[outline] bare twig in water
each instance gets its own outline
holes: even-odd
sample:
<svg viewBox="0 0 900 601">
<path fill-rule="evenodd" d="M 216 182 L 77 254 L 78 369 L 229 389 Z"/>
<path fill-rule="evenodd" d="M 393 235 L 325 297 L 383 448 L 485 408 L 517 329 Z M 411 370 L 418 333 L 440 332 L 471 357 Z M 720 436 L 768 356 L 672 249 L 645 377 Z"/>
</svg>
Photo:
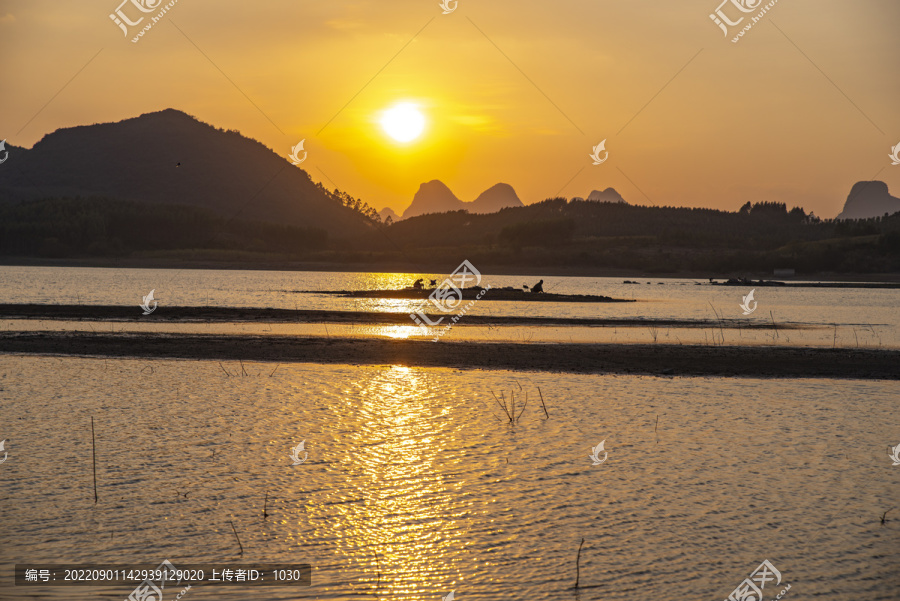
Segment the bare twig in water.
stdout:
<svg viewBox="0 0 900 601">
<path fill-rule="evenodd" d="M 233 522 L 229 521 L 233 530 L 235 536 L 239 544 L 240 550 L 240 555 L 243 555 L 244 551 L 241 542 L 234 526 Z"/>
<path fill-rule="evenodd" d="M 91 418 L 92 442 L 92 454 L 93 472 L 93 476 L 95 499 L 95 505 L 98 501 L 97 483 L 96 474 L 96 454 L 95 445 L 94 422 L 93 415 Z"/>
<path fill-rule="evenodd" d="M 380 575 L 381 577 L 380 568 L 380 563 L 379 556 L 377 550 L 375 550 L 376 563 L 377 577 L 376 588 L 376 592 L 380 587 Z"/>
<path fill-rule="evenodd" d="M 722 323 L 722 319 L 719 315 L 717 311 L 712 304 L 711 301 L 708 301 L 719 323 L 721 342 L 724 345 L 725 340 L 723 327 Z"/>
<path fill-rule="evenodd" d="M 505 393 L 501 391 L 501 396 L 498 398 L 494 392 L 490 391 L 496 402 L 503 410 L 508 419 L 508 423 L 515 425 L 519 422 L 527 406 L 528 400 L 527 392 L 525 392 L 524 404 L 522 406 L 520 411 L 517 405 L 515 395 L 515 390 L 513 390 L 509 401 L 505 398 Z M 541 394 L 541 402 L 544 407 L 545 415 L 549 418 L 543 399 Z"/>
<path fill-rule="evenodd" d="M 778 338 L 778 335 L 777 326 L 775 322 L 773 313 L 770 309 L 770 316 L 772 320 L 774 331 L 774 338 Z"/>
<path fill-rule="evenodd" d="M 263 516 L 265 520 L 268 517 L 267 508 L 268 492 L 266 492 L 264 504 L 264 514 Z"/>
<path fill-rule="evenodd" d="M 241 365 L 242 376 L 247 376 L 249 375 L 244 368 L 242 361 L 242 360 L 239 359 L 240 367 Z"/>
<path fill-rule="evenodd" d="M 543 409 L 545 412 L 546 418 L 549 419 L 549 415 L 546 408 L 542 395 L 540 388 L 538 386 L 538 389 Z"/>
<path fill-rule="evenodd" d="M 657 342 L 658 330 L 656 327 L 649 327 L 648 325 L 648 330 L 651 336 L 654 343 L 656 343 Z"/>
<path fill-rule="evenodd" d="M 525 392 L 525 401 L 521 411 L 516 419 L 517 422 L 521 417 L 524 412 L 524 411 L 527 406 L 527 392 Z"/>
<path fill-rule="evenodd" d="M 658 428 L 659 416 L 657 413 L 656 420 L 656 425 L 654 430 L 656 437 L 657 441 L 657 445 L 659 443 L 658 432 Z"/>
<path fill-rule="evenodd" d="M 894 509 L 895 508 L 891 508 L 886 511 L 885 511 L 881 517 L 881 524 L 884 525 L 886 521 L 886 519 L 885 519 L 888 512 Z"/>
<path fill-rule="evenodd" d="M 878 336 L 875 330 L 872 326 L 871 324 L 867 324 L 873 335 L 874 336 L 875 336 L 878 341 L 879 346 L 882 346 L 880 336 Z"/>
<path fill-rule="evenodd" d="M 269 377 L 272 377 L 277 370 L 280 366 L 280 364 L 278 364 L 274 370 L 271 373 Z"/>
<path fill-rule="evenodd" d="M 503 403 L 497 398 L 495 394 L 491 391 L 492 396 L 494 397 L 497 403 L 504 411 L 508 417 L 510 421 L 512 421 L 511 417 L 505 403 L 505 397 Z M 502 397 L 503 393 L 501 393 Z"/>
<path fill-rule="evenodd" d="M 853 328 L 853 331 L 856 342 L 856 346 L 858 350 L 859 347 L 859 343 L 856 328 Z"/>
<path fill-rule="evenodd" d="M 232 375 L 223 367 L 221 362 L 219 362 L 220 367 L 226 374 L 226 375 L 230 377 Z"/>
<path fill-rule="evenodd" d="M 833 324 L 834 328 L 833 347 L 834 350 L 836 343 L 836 324 L 837 323 Z"/>
<path fill-rule="evenodd" d="M 576 580 L 574 588 L 578 589 L 580 578 L 580 556 L 582 547 L 584 542 L 584 538 L 582 538 L 579 546 L 577 555 L 576 560 Z"/>
</svg>

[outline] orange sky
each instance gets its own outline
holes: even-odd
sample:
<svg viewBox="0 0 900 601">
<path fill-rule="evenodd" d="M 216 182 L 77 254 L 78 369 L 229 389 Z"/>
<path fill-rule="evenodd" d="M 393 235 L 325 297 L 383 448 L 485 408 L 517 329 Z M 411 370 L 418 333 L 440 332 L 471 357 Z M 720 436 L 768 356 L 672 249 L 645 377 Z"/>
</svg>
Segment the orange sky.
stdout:
<svg viewBox="0 0 900 601">
<path fill-rule="evenodd" d="M 516 2 L 459 0 L 455 11 L 443 15 L 438 0 L 355 0 L 251 2 L 180 0 L 135 44 L 109 19 L 122 0 L 7 0 L 0 2 L 0 139 L 28 147 L 56 128 L 120 120 L 171 106 L 221 128 L 236 129 L 286 156 L 305 137 L 306 167 L 313 179 L 344 190 L 378 208 L 405 209 L 421 182 L 439 178 L 467 202 L 498 181 L 511 184 L 527 204 L 558 195 L 572 197 L 613 186 L 631 203 L 736 209 L 746 201 L 781 201 L 833 218 L 855 181 L 876 178 L 887 182 L 894 196 L 900 196 L 900 166 L 892 166 L 887 154 L 900 140 L 900 4 L 896 1 L 781 0 L 735 44 L 709 18 L 721 0 L 669 0 Z M 377 121 L 380 111 L 401 100 L 419 103 L 428 123 L 419 140 L 402 145 L 385 136 Z M 604 138 L 610 159 L 593 166 L 588 153 Z M 722 9 L 735 20 L 740 13 L 730 3 Z M 129 1 L 124 14 L 140 16 Z"/>
</svg>

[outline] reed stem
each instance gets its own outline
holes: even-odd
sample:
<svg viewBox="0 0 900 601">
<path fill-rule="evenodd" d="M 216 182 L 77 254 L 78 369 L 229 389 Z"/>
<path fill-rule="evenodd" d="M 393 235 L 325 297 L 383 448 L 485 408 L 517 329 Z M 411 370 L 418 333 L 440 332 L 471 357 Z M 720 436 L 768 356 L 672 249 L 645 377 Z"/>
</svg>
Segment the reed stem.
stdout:
<svg viewBox="0 0 900 601">
<path fill-rule="evenodd" d="M 240 555 L 243 555 L 244 551 L 241 542 L 234 526 L 233 522 L 229 521 L 240 548 Z"/>
<path fill-rule="evenodd" d="M 97 483 L 96 472 L 96 454 L 95 443 L 94 422 L 93 415 L 91 418 L 92 440 L 92 454 L 93 472 L 93 476 L 95 499 L 95 505 L 98 501 Z"/>
<path fill-rule="evenodd" d="M 543 409 L 545 412 L 546 418 L 549 419 L 549 414 L 547 411 L 542 395 L 540 388 L 538 386 L 538 389 Z"/>
<path fill-rule="evenodd" d="M 582 538 L 578 550 L 576 561 L 576 579 L 575 586 L 576 590 L 579 586 L 580 576 L 580 558 L 582 547 L 584 542 L 584 538 Z"/>
<path fill-rule="evenodd" d="M 658 429 L 659 415 L 657 415 L 656 424 L 654 431 L 657 439 L 657 445 L 659 442 L 658 433 Z"/>
</svg>

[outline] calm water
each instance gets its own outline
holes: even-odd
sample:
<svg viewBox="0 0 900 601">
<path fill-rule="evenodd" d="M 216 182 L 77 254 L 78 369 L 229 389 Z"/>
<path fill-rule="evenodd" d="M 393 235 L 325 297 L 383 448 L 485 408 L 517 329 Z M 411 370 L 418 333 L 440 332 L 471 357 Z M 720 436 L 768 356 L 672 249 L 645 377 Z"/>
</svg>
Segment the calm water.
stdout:
<svg viewBox="0 0 900 601">
<path fill-rule="evenodd" d="M 792 586 L 787 599 L 886 600 L 899 598 L 898 508 L 882 526 L 880 514 L 898 504 L 900 467 L 892 467 L 886 446 L 900 444 L 897 382 L 626 377 L 293 364 L 245 364 L 249 377 L 236 377 L 239 365 L 210 362 L 0 356 L 0 438 L 6 438 L 9 458 L 0 468 L 0 569 L 6 586 L 15 561 L 182 563 L 240 561 L 228 520 L 236 524 L 248 561 L 313 564 L 313 587 L 301 589 L 192 588 L 185 599 L 380 599 L 438 600 L 455 589 L 457 599 L 585 600 L 724 599 L 763 559 L 770 559 Z M 3 586 L 0 599 L 125 599 L 130 589 L 35 589 L 29 594 Z M 490 392 L 513 391 L 528 402 L 518 426 L 505 425 Z M 96 423 L 100 503 L 92 503 L 90 416 Z M 310 460 L 291 468 L 290 448 L 305 439 Z M 573 593 L 575 552 L 582 537 L 581 590 Z M 594 467 L 587 455 L 604 439 L 607 462 Z M 535 398 L 539 386 L 551 418 L 547 419 Z M 269 492 L 269 519 L 262 519 L 263 498 Z"/>
<path fill-rule="evenodd" d="M 437 601 L 455 589 L 458 601 L 723 599 L 766 558 L 792 586 L 785 599 L 897 600 L 900 583 L 897 543 L 900 529 L 900 466 L 892 466 L 887 447 L 900 444 L 900 382 L 650 377 L 295 364 L 245 364 L 246 378 L 237 363 L 0 355 L 0 435 L 10 456 L 0 467 L 0 599 L 122 600 L 132 587 L 12 589 L 10 576 L 14 562 L 152 563 L 256 562 L 313 564 L 313 587 L 256 589 L 193 587 L 184 600 L 388 599 Z M 607 278 L 544 278 L 547 291 L 637 298 L 638 303 L 597 305 L 476 303 L 473 314 L 709 319 L 715 310 L 726 319 L 793 321 L 822 327 L 781 332 L 724 330 L 728 344 L 827 344 L 898 347 L 900 290 L 758 289 L 758 312 L 745 319 L 737 306 L 747 289 L 698 286 L 689 280 L 657 280 L 636 286 Z M 136 305 L 154 287 L 162 310 L 179 305 L 406 311 L 415 307 L 403 301 L 353 300 L 296 291 L 396 287 L 436 274 L 381 274 L 85 269 L 2 267 L 0 271 L 0 302 L 115 304 Z M 102 323 L 10 321 L 5 329 L 88 329 L 410 337 L 414 328 L 275 324 L 167 324 L 148 321 Z M 449 336 L 472 339 L 649 341 L 650 328 L 478 328 L 459 323 Z M 92 502 L 90 417 L 96 421 L 100 503 Z M 675 329 L 656 332 L 660 343 L 691 342 L 690 336 L 715 336 L 714 331 Z M 517 397 L 521 420 L 512 427 L 491 394 Z M 289 450 L 305 439 L 308 462 L 292 468 Z M 519 285 L 537 278 L 485 277 L 492 286 Z M 583 536 L 580 591 L 573 591 L 576 551 Z M 609 459 L 594 467 L 588 455 L 603 440 Z M 246 553 L 241 557 L 229 521 L 236 526 Z M 547 403 L 549 420 L 539 405 L 538 387 Z M 267 492 L 269 518 L 262 516 Z"/>
<path fill-rule="evenodd" d="M 665 279 L 640 279 L 641 285 L 623 284 L 623 278 L 547 277 L 543 288 L 549 292 L 604 295 L 638 300 L 634 303 L 593 304 L 477 302 L 468 313 L 475 315 L 709 320 L 720 318 L 738 323 L 805 323 L 810 329 L 788 331 L 705 328 L 640 328 L 511 327 L 471 327 L 462 320 L 445 338 L 526 342 L 551 341 L 596 342 L 720 343 L 723 333 L 726 344 L 769 344 L 801 346 L 881 347 L 900 348 L 900 290 L 804 288 L 757 288 L 758 309 L 750 316 L 743 316 L 739 303 L 750 288 L 711 286 L 699 280 Z M 306 293 L 310 291 L 396 288 L 407 286 L 419 277 L 440 280 L 448 274 L 371 274 L 367 273 L 120 269 L 29 267 L 0 267 L 0 303 L 101 304 L 133 305 L 139 317 L 141 297 L 153 289 L 162 309 L 179 306 L 258 307 L 396 312 L 405 314 L 418 309 L 422 303 L 403 300 L 353 299 Z M 216 325 L 197 327 L 131 323 L 106 326 L 114 331 L 190 331 L 327 335 L 324 326 Z M 328 335 L 418 337 L 419 332 L 410 319 L 410 326 L 329 326 Z M 3 322 L 3 329 L 91 329 L 87 324 Z M 524 283 L 533 284 L 538 278 L 531 276 L 485 276 L 482 285 L 520 287 Z"/>
</svg>

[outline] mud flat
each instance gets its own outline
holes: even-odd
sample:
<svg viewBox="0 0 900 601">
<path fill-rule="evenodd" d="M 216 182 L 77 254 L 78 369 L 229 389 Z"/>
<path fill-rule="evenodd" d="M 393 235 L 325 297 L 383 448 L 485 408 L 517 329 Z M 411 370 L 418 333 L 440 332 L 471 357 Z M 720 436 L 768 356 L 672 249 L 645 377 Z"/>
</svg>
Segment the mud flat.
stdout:
<svg viewBox="0 0 900 601">
<path fill-rule="evenodd" d="M 198 307 L 162 306 L 146 317 L 137 306 L 13 304 L 0 304 L 0 319 L 87 321 L 115 321 L 179 323 L 230 323 L 247 322 L 270 323 L 339 323 L 369 325 L 415 325 L 407 313 L 352 311 L 301 310 L 264 308 Z M 780 329 L 789 330 L 825 328 L 821 325 L 785 322 L 776 324 L 740 319 L 695 319 L 591 318 L 566 318 L 478 315 L 470 315 L 465 318 L 467 325 L 567 326 L 598 327 L 637 327 L 755 329 Z M 442 315 L 428 315 L 434 322 Z"/>
<path fill-rule="evenodd" d="M 494 369 L 556 372 L 739 377 L 887 379 L 900 379 L 900 350 L 845 349 L 745 346 L 588 344 L 524 344 L 309 337 L 145 334 L 65 332 L 35 333 L 0 332 L 0 353 L 17 354 L 245 361 L 391 365 L 472 369 Z"/>
<path fill-rule="evenodd" d="M 599 303 L 638 302 L 633 299 L 620 299 L 599 295 L 571 295 L 548 293 L 533 293 L 518 289 L 510 288 L 491 288 L 482 296 L 477 296 L 485 289 L 479 288 L 467 288 L 462 290 L 462 300 L 499 301 L 539 302 L 584 303 Z M 293 291 L 297 293 L 305 293 L 333 295 L 350 298 L 412 299 L 428 299 L 435 289 L 421 289 L 408 288 L 397 290 L 368 290 L 346 291 Z"/>
<path fill-rule="evenodd" d="M 805 288 L 838 288 L 861 289 L 900 289 L 900 283 L 896 282 L 857 282 L 817 281 L 801 282 L 766 280 L 734 280 L 720 281 L 710 280 L 710 284 L 717 286 L 762 287 L 782 287 Z"/>
</svg>

